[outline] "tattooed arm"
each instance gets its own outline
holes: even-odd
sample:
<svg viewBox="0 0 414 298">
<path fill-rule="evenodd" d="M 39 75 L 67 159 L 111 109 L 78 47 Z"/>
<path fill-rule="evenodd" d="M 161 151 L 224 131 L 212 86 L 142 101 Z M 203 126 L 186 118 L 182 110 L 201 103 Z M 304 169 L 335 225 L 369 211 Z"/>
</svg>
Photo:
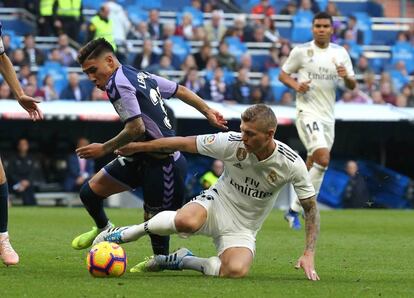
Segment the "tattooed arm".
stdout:
<svg viewBox="0 0 414 298">
<path fill-rule="evenodd" d="M 317 274 L 315 270 L 314 261 L 314 257 L 317 239 L 319 234 L 320 226 L 320 217 L 319 212 L 316 201 L 314 196 L 307 199 L 300 200 L 302 206 L 304 210 L 305 218 L 306 240 L 305 249 L 303 255 L 299 259 L 296 265 L 296 269 L 303 268 L 306 275 L 309 280 L 319 280 L 319 276 Z"/>
<path fill-rule="evenodd" d="M 79 157 L 84 158 L 98 158 L 110 153 L 119 148 L 137 139 L 145 133 L 145 126 L 143 120 L 139 117 L 135 119 L 127 122 L 123 130 L 116 136 L 103 144 L 99 143 L 93 143 L 87 146 L 79 148 L 76 151 Z"/>
</svg>

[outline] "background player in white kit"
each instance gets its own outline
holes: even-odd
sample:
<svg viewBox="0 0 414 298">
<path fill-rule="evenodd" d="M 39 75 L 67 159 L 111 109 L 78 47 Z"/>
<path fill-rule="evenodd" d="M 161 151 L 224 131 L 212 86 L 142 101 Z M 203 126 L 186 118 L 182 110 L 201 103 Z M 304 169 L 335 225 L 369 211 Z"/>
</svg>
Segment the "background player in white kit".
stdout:
<svg viewBox="0 0 414 298">
<path fill-rule="evenodd" d="M 255 254 L 255 243 L 256 235 L 273 206 L 279 192 L 286 183 L 292 183 L 303 207 L 306 217 L 306 245 L 303 255 L 299 258 L 296 268 L 303 268 L 308 279 L 320 280 L 314 268 L 314 256 L 316 241 L 319 231 L 319 214 L 315 199 L 315 193 L 304 162 L 295 152 L 286 145 L 274 139 L 277 123 L 274 113 L 268 106 L 261 104 L 249 107 L 242 115 L 241 133 L 232 132 L 186 137 L 175 137 L 163 138 L 153 141 L 132 143 L 116 151 L 117 154 L 129 155 L 135 152 L 160 151 L 170 152 L 176 150 L 202 154 L 224 161 L 225 168 L 217 183 L 177 211 L 166 211 L 159 213 L 143 224 L 106 230 L 97 237 L 94 244 L 103 241 L 110 241 L 120 243 L 133 241 L 147 234 L 169 235 L 174 233 L 207 235 L 213 238 L 219 257 L 203 258 L 194 257 L 188 249 L 183 248 L 167 256 L 158 255 L 135 266 L 132 271 L 150 271 L 191 269 L 199 271 L 207 275 L 231 277 L 243 277 L 248 273 Z"/>
<path fill-rule="evenodd" d="M 333 21 L 331 16 L 323 11 L 314 16 L 312 30 L 314 39 L 310 42 L 299 45 L 293 48 L 280 73 L 279 80 L 297 92 L 296 100 L 297 114 L 296 125 L 299 136 L 307 151 L 307 159 L 306 163 L 317 195 L 330 160 L 330 153 L 334 140 L 335 121 L 334 112 L 334 107 L 336 99 L 336 87 L 341 80 L 347 88 L 354 89 L 356 85 L 351 59 L 345 48 L 329 42 L 333 31 Z M 298 217 L 301 207 L 297 199 L 292 202 L 289 212 L 285 216 L 292 228 L 300 228 L 300 223 Z M 292 77 L 293 73 L 297 73 L 297 81 Z"/>
</svg>

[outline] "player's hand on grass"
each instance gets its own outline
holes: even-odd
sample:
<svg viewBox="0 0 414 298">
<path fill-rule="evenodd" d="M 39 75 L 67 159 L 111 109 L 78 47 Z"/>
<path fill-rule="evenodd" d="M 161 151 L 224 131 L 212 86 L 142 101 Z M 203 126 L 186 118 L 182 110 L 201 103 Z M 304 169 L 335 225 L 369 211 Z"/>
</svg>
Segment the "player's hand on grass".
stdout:
<svg viewBox="0 0 414 298">
<path fill-rule="evenodd" d="M 86 146 L 78 148 L 76 150 L 77 155 L 81 158 L 87 159 L 98 158 L 104 156 L 105 154 L 104 148 L 102 143 L 93 143 Z"/>
<path fill-rule="evenodd" d="M 310 80 L 303 82 L 299 83 L 296 89 L 296 92 L 302 93 L 302 94 L 307 92 L 308 90 L 309 92 L 310 87 L 311 86 L 309 86 L 312 80 Z"/>
<path fill-rule="evenodd" d="M 41 102 L 40 100 L 31 97 L 24 94 L 18 99 L 19 104 L 29 113 L 30 117 L 34 122 L 38 119 L 43 119 L 43 115 L 37 104 Z"/>
<path fill-rule="evenodd" d="M 205 115 L 211 125 L 221 129 L 224 130 L 228 130 L 228 127 L 226 126 L 227 122 L 227 120 L 225 120 L 223 115 L 219 112 L 215 110 L 210 108 Z"/>
<path fill-rule="evenodd" d="M 137 147 L 138 144 L 136 143 L 130 143 L 120 148 L 115 150 L 114 153 L 117 155 L 125 156 L 129 156 L 137 152 L 138 152 Z"/>
<path fill-rule="evenodd" d="M 320 279 L 314 267 L 314 258 L 313 253 L 307 253 L 305 252 L 299 259 L 296 264 L 295 268 L 298 269 L 302 268 L 304 270 L 306 277 L 310 280 L 315 281 L 320 280 Z"/>
</svg>

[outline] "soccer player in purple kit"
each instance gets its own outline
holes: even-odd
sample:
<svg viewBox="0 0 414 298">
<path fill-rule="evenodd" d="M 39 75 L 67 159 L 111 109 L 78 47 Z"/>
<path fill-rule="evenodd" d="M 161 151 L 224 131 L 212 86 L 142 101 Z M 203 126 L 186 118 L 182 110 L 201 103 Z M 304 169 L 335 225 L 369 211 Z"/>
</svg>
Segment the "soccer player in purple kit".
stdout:
<svg viewBox="0 0 414 298">
<path fill-rule="evenodd" d="M 4 47 L 2 39 L 2 25 L 0 21 L 0 72 L 4 79 L 10 87 L 19 103 L 29 114 L 32 120 L 40 119 L 43 117 L 41 112 L 37 105 L 40 101 L 26 95 L 23 90 L 18 80 L 13 66 L 10 60 L 4 51 Z M 19 257 L 11 245 L 7 228 L 8 220 L 8 189 L 6 177 L 0 157 L 0 258 L 5 265 L 16 265 L 19 261 Z"/>
<path fill-rule="evenodd" d="M 168 118 L 162 98 L 176 97 L 195 108 L 203 114 L 213 126 L 223 129 L 227 129 L 226 122 L 222 115 L 217 111 L 211 108 L 197 95 L 185 87 L 164 78 L 120 64 L 114 53 L 112 46 L 103 37 L 89 42 L 79 51 L 78 60 L 84 72 L 93 83 L 99 88 L 106 91 L 115 109 L 125 124 L 124 128 L 118 135 L 104 143 L 94 143 L 76 150 L 80 158 L 99 158 L 133 141 L 146 141 L 175 135 Z M 186 174 L 186 160 L 179 151 L 168 153 L 139 153 L 129 157 L 118 157 L 109 163 L 81 187 L 80 197 L 86 209 L 97 225 L 90 231 L 80 235 L 72 241 L 72 248 L 77 249 L 83 249 L 89 247 L 100 232 L 113 226 L 106 215 L 103 206 L 103 199 L 113 194 L 137 188 L 142 186 L 144 199 L 144 219 L 147 220 L 159 212 L 166 210 L 177 210 L 183 205 L 185 187 L 184 182 Z M 154 254 L 168 254 L 169 248 L 169 236 L 151 235 L 151 241 Z"/>
</svg>

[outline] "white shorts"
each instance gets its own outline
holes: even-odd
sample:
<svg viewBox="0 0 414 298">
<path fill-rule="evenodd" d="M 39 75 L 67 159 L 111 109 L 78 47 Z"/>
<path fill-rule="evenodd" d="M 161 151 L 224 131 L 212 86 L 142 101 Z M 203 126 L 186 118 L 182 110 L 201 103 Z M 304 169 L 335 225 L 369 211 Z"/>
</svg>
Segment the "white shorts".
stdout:
<svg viewBox="0 0 414 298">
<path fill-rule="evenodd" d="M 334 143 L 335 125 L 334 123 L 319 120 L 314 116 L 307 114 L 300 113 L 297 117 L 296 122 L 296 127 L 301 141 L 304 145 L 307 151 L 308 156 L 312 155 L 317 149 L 324 148 L 328 148 L 330 151 Z"/>
<path fill-rule="evenodd" d="M 252 253 L 254 257 L 255 253 L 255 249 L 256 245 L 255 232 L 236 225 L 232 218 L 231 214 L 223 204 L 219 195 L 214 190 L 209 189 L 186 204 L 195 203 L 199 204 L 205 208 L 207 212 L 207 219 L 203 226 L 194 235 L 204 235 L 212 237 L 219 257 L 226 249 L 233 247 L 247 247 Z"/>
</svg>

